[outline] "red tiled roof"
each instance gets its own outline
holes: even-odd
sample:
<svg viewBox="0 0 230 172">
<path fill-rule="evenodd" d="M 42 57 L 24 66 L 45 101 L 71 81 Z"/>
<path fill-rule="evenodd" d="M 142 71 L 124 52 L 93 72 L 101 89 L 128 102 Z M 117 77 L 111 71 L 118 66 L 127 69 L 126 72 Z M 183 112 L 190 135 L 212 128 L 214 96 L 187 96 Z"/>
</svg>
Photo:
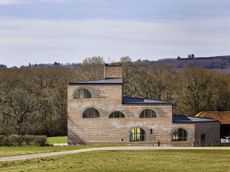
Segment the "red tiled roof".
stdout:
<svg viewBox="0 0 230 172">
<path fill-rule="evenodd" d="M 230 111 L 203 111 L 205 112 L 201 112 L 196 115 L 196 117 L 204 118 L 208 118 L 212 119 L 217 120 L 222 124 L 230 124 Z"/>
</svg>

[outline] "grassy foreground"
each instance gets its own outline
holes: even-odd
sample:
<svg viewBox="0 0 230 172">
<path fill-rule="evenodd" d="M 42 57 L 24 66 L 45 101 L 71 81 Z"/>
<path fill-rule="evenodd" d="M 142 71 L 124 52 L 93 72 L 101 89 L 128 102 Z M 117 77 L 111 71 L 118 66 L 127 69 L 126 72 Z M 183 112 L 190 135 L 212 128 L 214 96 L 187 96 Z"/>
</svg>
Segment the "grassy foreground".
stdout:
<svg viewBox="0 0 230 172">
<path fill-rule="evenodd" d="M 115 145 L 109 144 L 94 144 L 90 145 L 72 146 L 0 146 L 0 157 L 14 156 L 18 155 L 35 154 L 40 153 L 57 152 L 61 151 L 74 150 L 86 148 L 102 147 L 121 146 L 131 146 L 129 145 L 125 145 L 113 144 Z M 0 171 L 1 172 L 1 169 Z"/>
<path fill-rule="evenodd" d="M 69 150 L 78 149 L 82 148 L 84 146 L 67 146 L 63 147 L 45 146 L 15 146 L 9 147 L 5 146 L 1 146 L 0 149 L 0 157 L 14 156 L 17 155 L 33 154 L 40 153 L 54 152 L 61 151 Z"/>
<path fill-rule="evenodd" d="M 48 144 L 52 144 L 57 143 L 58 144 L 63 143 L 67 143 L 67 136 L 60 136 L 58 137 L 49 137 L 47 138 L 47 142 Z"/>
<path fill-rule="evenodd" d="M 161 150 L 157 151 L 99 151 L 76 154 L 70 155 L 53 157 L 38 159 L 21 161 L 9 162 L 0 162 L 0 171 L 16 172 L 17 171 L 37 171 L 62 172 L 66 171 L 70 172 L 81 171 L 98 171 L 102 172 L 117 171 L 149 171 L 160 172 L 164 171 L 177 172 L 192 172 L 196 171 L 201 172 L 230 172 L 230 151 L 222 150 Z"/>
</svg>

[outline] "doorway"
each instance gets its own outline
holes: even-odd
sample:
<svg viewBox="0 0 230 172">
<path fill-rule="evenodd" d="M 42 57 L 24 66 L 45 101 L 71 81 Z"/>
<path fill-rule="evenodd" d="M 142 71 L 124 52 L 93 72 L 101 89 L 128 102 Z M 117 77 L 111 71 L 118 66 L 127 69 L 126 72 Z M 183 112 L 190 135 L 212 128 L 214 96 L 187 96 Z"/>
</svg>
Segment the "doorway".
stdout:
<svg viewBox="0 0 230 172">
<path fill-rule="evenodd" d="M 139 128 L 133 128 L 130 133 L 130 141 L 133 142 L 144 141 L 145 139 L 145 131 L 143 129 Z"/>
</svg>

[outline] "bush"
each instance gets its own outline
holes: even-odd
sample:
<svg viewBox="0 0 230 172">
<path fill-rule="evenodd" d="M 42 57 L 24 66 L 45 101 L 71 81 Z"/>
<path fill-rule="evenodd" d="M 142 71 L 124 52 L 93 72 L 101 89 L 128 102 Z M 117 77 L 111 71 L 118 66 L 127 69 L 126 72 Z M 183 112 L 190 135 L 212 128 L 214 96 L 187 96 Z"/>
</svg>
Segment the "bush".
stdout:
<svg viewBox="0 0 230 172">
<path fill-rule="evenodd" d="M 15 134 L 12 134 L 8 136 L 7 139 L 7 145 L 11 146 L 15 146 L 22 145 L 23 141 L 23 137 L 19 135 Z"/>
<path fill-rule="evenodd" d="M 40 136 L 35 136 L 34 139 L 34 144 L 37 145 L 43 146 L 46 145 L 47 139 L 47 137 L 42 135 Z"/>
<path fill-rule="evenodd" d="M 25 135 L 23 136 L 24 144 L 27 145 L 33 145 L 34 139 L 36 136 L 32 135 Z"/>
<path fill-rule="evenodd" d="M 0 146 L 1 146 L 5 145 L 6 141 L 5 136 L 4 135 L 0 135 Z"/>
<path fill-rule="evenodd" d="M 0 146 L 10 146 L 27 145 L 35 145 L 42 146 L 46 145 L 47 139 L 47 137 L 42 135 L 22 135 L 12 134 L 8 136 L 0 135 Z"/>
</svg>

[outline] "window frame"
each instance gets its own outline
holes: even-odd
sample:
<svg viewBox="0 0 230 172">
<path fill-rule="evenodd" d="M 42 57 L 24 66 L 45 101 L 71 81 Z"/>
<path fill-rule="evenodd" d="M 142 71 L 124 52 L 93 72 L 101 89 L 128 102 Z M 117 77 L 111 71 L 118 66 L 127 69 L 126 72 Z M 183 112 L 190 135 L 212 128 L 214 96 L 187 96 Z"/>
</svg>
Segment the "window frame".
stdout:
<svg viewBox="0 0 230 172">
<path fill-rule="evenodd" d="M 92 94 L 88 89 L 84 88 L 79 88 L 75 90 L 73 94 L 73 98 L 76 99 L 88 99 L 92 98 Z"/>
<path fill-rule="evenodd" d="M 188 139 L 188 134 L 187 130 L 186 130 L 182 128 L 179 128 L 175 129 L 172 133 L 171 138 L 172 136 L 172 141 L 174 142 L 183 141 L 187 141 Z"/>
<path fill-rule="evenodd" d="M 114 112 L 110 113 L 109 118 L 113 119 L 124 118 L 125 118 L 125 116 L 123 112 L 119 111 L 112 111 Z"/>
<path fill-rule="evenodd" d="M 85 119 L 100 118 L 100 114 L 98 110 L 96 108 L 92 107 L 85 109 L 82 114 L 82 118 Z M 88 113 L 90 114 L 85 114 Z M 91 114 L 92 113 L 94 114 Z"/>
<path fill-rule="evenodd" d="M 150 109 L 145 109 L 143 110 L 142 110 L 139 116 L 139 118 L 156 118 L 157 116 L 156 112 L 154 110 Z M 149 113 L 151 114 L 148 114 Z"/>
<path fill-rule="evenodd" d="M 137 127 L 133 128 L 132 128 L 130 132 L 130 137 L 129 141 L 132 142 L 141 142 L 146 140 L 146 133 L 144 129 Z"/>
</svg>

